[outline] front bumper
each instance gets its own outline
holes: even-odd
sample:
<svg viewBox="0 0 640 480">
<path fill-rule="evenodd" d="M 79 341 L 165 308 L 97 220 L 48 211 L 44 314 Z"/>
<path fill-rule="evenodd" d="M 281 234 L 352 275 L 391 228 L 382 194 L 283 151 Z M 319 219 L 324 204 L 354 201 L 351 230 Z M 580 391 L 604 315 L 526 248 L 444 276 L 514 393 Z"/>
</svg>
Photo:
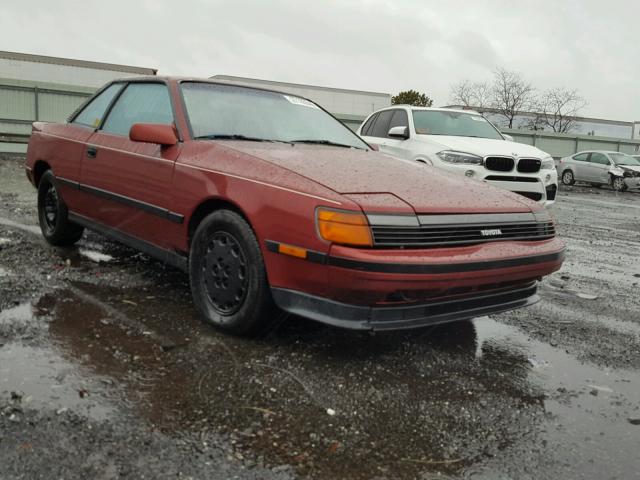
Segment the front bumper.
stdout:
<svg viewBox="0 0 640 480">
<path fill-rule="evenodd" d="M 537 301 L 536 280 L 559 269 L 564 259 L 564 244 L 556 238 L 544 241 L 532 242 L 498 242 L 456 248 L 423 250 L 392 250 L 360 249 L 334 245 L 326 255 L 316 251 L 304 260 L 277 254 L 276 242 L 269 242 L 269 260 L 280 263 L 278 278 L 270 273 L 270 282 L 275 302 L 283 310 L 333 325 L 355 329 L 402 329 L 460 320 L 527 306 Z"/>
<path fill-rule="evenodd" d="M 467 174 L 464 172 L 474 172 L 471 176 L 467 175 L 469 178 L 488 183 L 496 187 L 519 194 L 546 206 L 555 203 L 555 195 L 558 185 L 557 171 L 554 169 L 542 169 L 535 173 L 523 173 L 513 170 L 506 172 L 490 170 L 483 166 L 467 165 L 459 165 L 453 166 L 447 165 L 443 165 L 443 169 L 460 174 Z"/>
<path fill-rule="evenodd" d="M 626 185 L 628 189 L 640 189 L 640 177 L 624 177 L 624 180 Z"/>
<path fill-rule="evenodd" d="M 494 172 L 485 175 L 484 178 L 478 177 L 491 185 L 514 192 L 538 202 L 544 205 L 549 205 L 555 202 L 555 196 L 557 189 L 557 175 L 554 170 L 552 174 L 547 171 L 541 171 L 540 176 L 524 176 L 523 174 L 513 175 L 504 175 Z"/>
<path fill-rule="evenodd" d="M 292 290 L 272 288 L 273 299 L 279 307 L 288 312 L 338 327 L 359 330 L 392 330 L 414 328 L 470 319 L 479 316 L 493 314 L 531 305 L 539 301 L 536 281 L 515 288 L 505 289 L 498 292 L 475 294 L 457 298 L 407 305 L 371 307 L 342 303 Z"/>
</svg>

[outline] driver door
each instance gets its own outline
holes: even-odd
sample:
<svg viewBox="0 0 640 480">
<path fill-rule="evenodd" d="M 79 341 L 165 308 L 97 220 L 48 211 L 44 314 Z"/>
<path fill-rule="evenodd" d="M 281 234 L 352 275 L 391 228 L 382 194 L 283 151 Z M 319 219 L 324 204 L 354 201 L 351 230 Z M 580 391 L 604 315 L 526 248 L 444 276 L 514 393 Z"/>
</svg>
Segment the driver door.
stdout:
<svg viewBox="0 0 640 480">
<path fill-rule="evenodd" d="M 81 181 L 82 189 L 91 199 L 91 218 L 101 224 L 142 240 L 167 248 L 171 247 L 172 230 L 179 228 L 177 216 L 171 216 L 172 199 L 171 190 L 175 163 L 181 148 L 180 143 L 166 147 L 157 144 L 131 141 L 129 137 L 130 126 L 137 123 L 173 124 L 174 120 L 168 87 L 165 83 L 131 82 L 126 86 L 99 129 L 89 138 L 82 161 Z"/>
<path fill-rule="evenodd" d="M 597 183 L 608 183 L 609 179 L 609 172 L 611 165 L 609 158 L 605 154 L 597 152 L 593 152 L 590 158 L 589 169 L 589 173 L 590 181 Z"/>
</svg>

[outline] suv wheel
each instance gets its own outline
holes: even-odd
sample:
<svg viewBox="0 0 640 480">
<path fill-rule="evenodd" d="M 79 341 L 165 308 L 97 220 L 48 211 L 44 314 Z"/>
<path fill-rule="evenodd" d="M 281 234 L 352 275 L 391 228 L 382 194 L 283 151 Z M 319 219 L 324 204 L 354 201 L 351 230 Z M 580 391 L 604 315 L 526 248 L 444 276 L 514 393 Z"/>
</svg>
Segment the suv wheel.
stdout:
<svg viewBox="0 0 640 480">
<path fill-rule="evenodd" d="M 71 245 L 77 242 L 83 234 L 84 228 L 69 221 L 68 216 L 68 209 L 62 198 L 59 194 L 55 184 L 55 178 L 52 172 L 49 170 L 43 174 L 38 186 L 38 218 L 42 234 L 48 243 L 57 246 Z"/>
<path fill-rule="evenodd" d="M 247 335 L 259 333 L 266 328 L 277 311 L 273 301 L 261 252 L 256 238 L 249 224 L 238 214 L 229 210 L 219 210 L 209 215 L 200 223 L 193 238 L 189 260 L 189 270 L 191 290 L 195 305 L 207 321 L 218 328 L 239 335 Z"/>
<path fill-rule="evenodd" d="M 564 185 L 573 185 L 575 182 L 574 176 L 572 171 L 570 170 L 565 170 L 562 175 L 562 181 Z"/>
<path fill-rule="evenodd" d="M 627 186 L 625 182 L 623 177 L 613 176 L 611 178 L 611 182 L 612 188 L 616 191 L 621 192 L 626 190 Z"/>
</svg>

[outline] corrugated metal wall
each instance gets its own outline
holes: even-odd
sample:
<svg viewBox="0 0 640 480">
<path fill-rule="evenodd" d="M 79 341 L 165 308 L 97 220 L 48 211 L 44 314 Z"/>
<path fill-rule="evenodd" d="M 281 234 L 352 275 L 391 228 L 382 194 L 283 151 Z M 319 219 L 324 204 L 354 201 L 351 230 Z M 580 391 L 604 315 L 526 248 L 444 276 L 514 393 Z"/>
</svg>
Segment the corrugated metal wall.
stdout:
<svg viewBox="0 0 640 480">
<path fill-rule="evenodd" d="M 599 150 L 618 151 L 630 154 L 637 154 L 640 150 L 640 140 L 622 139 L 584 135 L 567 134 L 546 132 L 538 132 L 522 130 L 508 129 L 502 129 L 501 131 L 512 136 L 516 142 L 535 146 L 551 155 L 556 159 L 586 150 Z"/>
<path fill-rule="evenodd" d="M 91 95 L 87 92 L 47 89 L 0 84 L 0 152 L 21 153 L 26 152 L 26 143 L 31 131 L 31 122 L 36 121 L 64 122 L 75 109 Z"/>
</svg>

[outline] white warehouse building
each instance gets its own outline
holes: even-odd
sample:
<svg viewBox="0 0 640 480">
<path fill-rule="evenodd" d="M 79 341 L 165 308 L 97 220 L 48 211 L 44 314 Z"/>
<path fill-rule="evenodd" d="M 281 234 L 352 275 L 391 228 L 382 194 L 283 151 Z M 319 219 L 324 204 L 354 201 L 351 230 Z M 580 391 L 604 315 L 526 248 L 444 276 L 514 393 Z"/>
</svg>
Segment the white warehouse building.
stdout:
<svg viewBox="0 0 640 480">
<path fill-rule="evenodd" d="M 0 153 L 24 153 L 31 130 L 31 123 L 35 121 L 64 121 L 76 108 L 105 83 L 117 78 L 157 74 L 154 69 L 28 54 L 0 51 Z"/>
</svg>

